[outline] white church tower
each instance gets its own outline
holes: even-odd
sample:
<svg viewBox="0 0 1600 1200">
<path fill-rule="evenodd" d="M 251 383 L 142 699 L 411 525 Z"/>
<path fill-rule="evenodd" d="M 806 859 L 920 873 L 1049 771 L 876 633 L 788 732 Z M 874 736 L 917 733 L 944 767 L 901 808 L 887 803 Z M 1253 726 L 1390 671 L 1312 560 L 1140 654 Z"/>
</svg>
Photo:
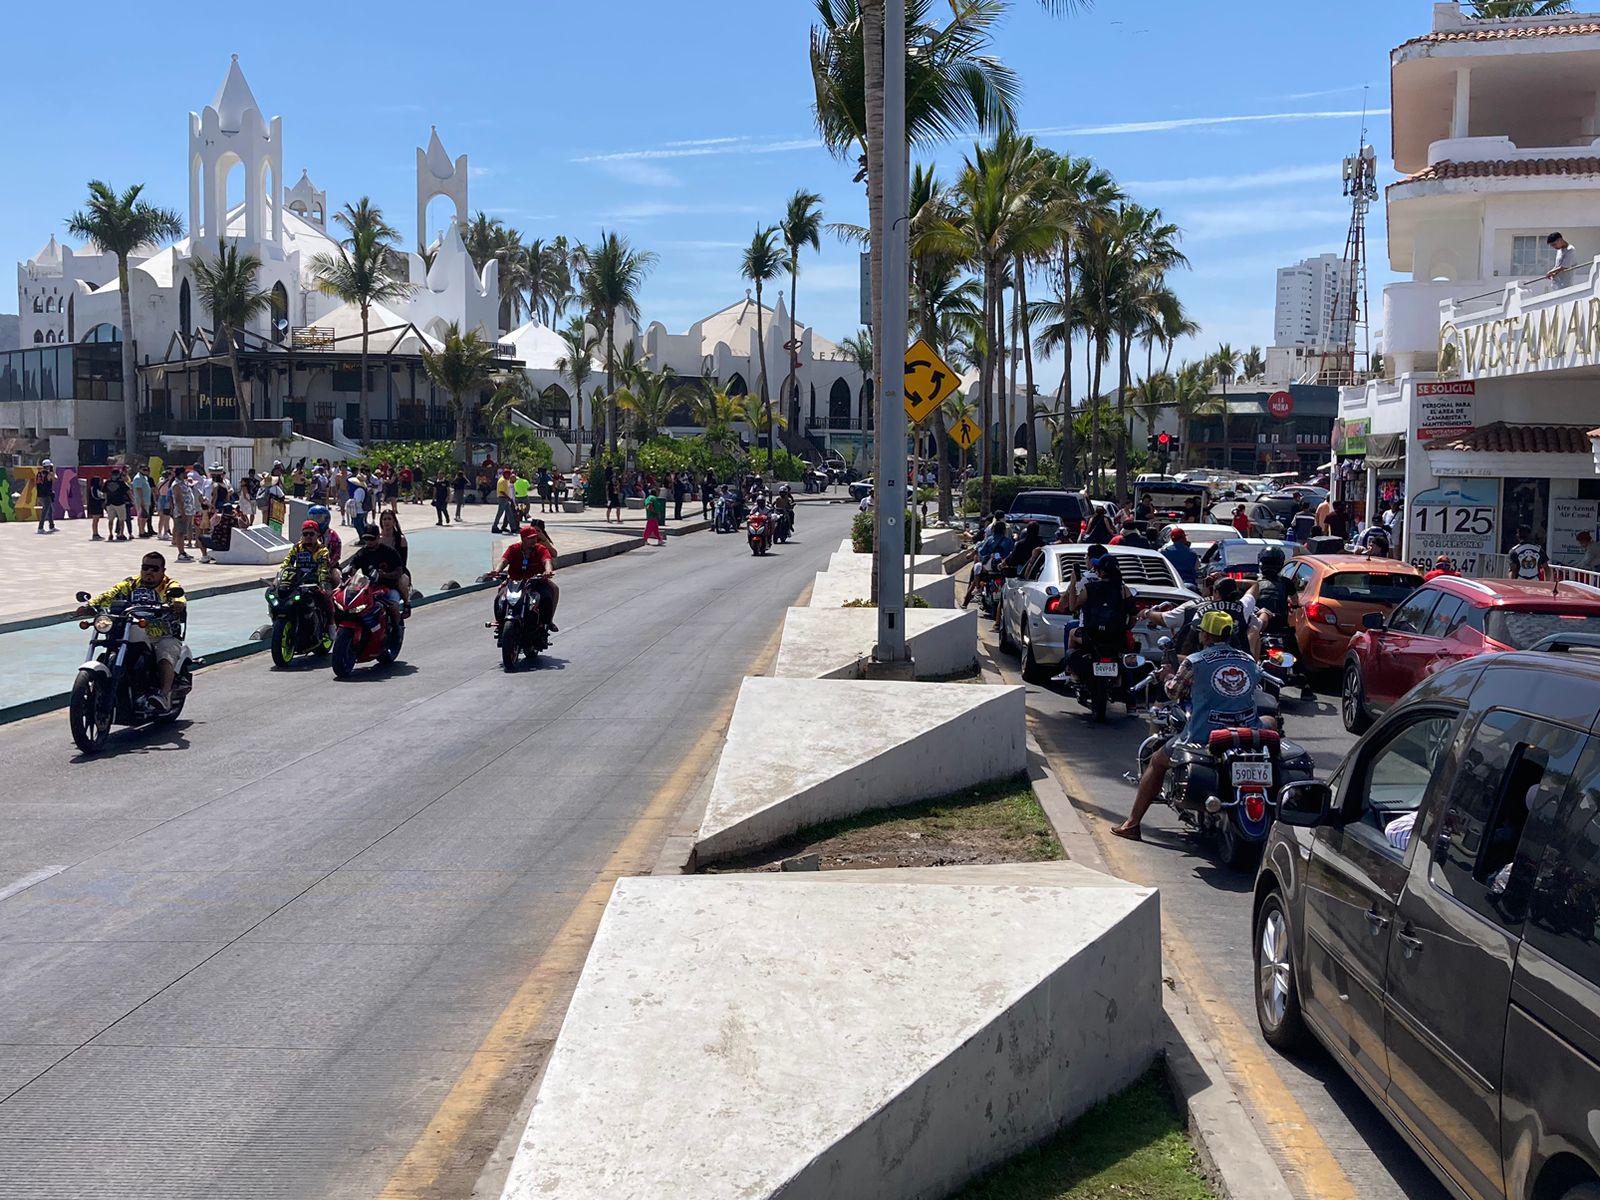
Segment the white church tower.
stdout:
<svg viewBox="0 0 1600 1200">
<path fill-rule="evenodd" d="M 293 188 L 284 190 L 284 207 L 320 230 L 326 231 L 327 214 L 326 207 L 326 192 L 318 189 L 310 179 L 307 171 L 303 168 L 301 177 Z"/>
<path fill-rule="evenodd" d="M 215 100 L 199 114 L 190 113 L 189 163 L 189 226 L 194 247 L 228 235 L 227 183 L 230 170 L 241 165 L 244 173 L 244 243 L 253 247 L 268 241 L 281 247 L 283 239 L 282 205 L 279 199 L 283 176 L 282 118 L 276 116 L 268 125 L 245 79 L 235 54 Z"/>
<path fill-rule="evenodd" d="M 417 148 L 417 244 L 419 248 L 427 246 L 429 241 L 426 226 L 427 206 L 434 197 L 442 195 L 453 201 L 455 208 L 455 220 L 464 230 L 468 220 L 468 158 L 464 154 L 452 162 L 442 144 L 435 125 L 432 129 L 427 150 Z"/>
</svg>

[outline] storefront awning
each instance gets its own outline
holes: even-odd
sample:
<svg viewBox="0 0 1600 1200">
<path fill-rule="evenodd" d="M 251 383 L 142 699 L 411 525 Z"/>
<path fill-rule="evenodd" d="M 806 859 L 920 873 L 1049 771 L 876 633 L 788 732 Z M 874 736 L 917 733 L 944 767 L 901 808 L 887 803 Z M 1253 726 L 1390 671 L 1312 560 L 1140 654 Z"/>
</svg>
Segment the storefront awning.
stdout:
<svg viewBox="0 0 1600 1200">
<path fill-rule="evenodd" d="M 1369 470 L 1381 470 L 1403 468 L 1405 461 L 1405 434 L 1374 434 L 1368 436 L 1365 460 L 1366 466 Z"/>
</svg>

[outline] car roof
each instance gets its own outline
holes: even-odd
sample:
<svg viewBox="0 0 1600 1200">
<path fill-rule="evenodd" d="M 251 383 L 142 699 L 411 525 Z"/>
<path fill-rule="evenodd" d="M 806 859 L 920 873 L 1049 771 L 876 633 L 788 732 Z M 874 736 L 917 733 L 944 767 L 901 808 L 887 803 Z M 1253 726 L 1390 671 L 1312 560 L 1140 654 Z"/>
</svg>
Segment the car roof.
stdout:
<svg viewBox="0 0 1600 1200">
<path fill-rule="evenodd" d="M 1410 564 L 1396 560 L 1376 560 L 1364 555 L 1342 554 L 1303 555 L 1297 561 L 1325 568 L 1330 571 L 1358 569 L 1413 574 L 1420 580 L 1424 572 Z"/>
<path fill-rule="evenodd" d="M 1600 588 L 1564 580 L 1553 584 L 1547 581 L 1508 579 L 1470 579 L 1459 576 L 1440 576 L 1429 585 L 1466 599 L 1478 607 L 1504 607 L 1592 605 L 1600 611 Z"/>
<path fill-rule="evenodd" d="M 1123 545 L 1106 545 L 1107 552 L 1114 556 L 1128 556 L 1155 557 L 1167 561 L 1157 550 Z M 1051 548 L 1061 552 L 1070 552 L 1086 556 L 1089 543 L 1056 543 Z"/>
</svg>

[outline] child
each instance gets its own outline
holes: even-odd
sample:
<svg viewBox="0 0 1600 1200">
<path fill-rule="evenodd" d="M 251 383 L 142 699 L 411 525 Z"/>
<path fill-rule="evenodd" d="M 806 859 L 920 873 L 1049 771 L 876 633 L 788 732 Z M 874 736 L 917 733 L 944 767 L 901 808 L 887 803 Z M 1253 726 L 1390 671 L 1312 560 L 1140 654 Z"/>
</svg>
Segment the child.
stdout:
<svg viewBox="0 0 1600 1200">
<path fill-rule="evenodd" d="M 655 488 L 651 486 L 645 505 L 646 520 L 644 534 L 644 538 L 647 543 L 654 541 L 661 546 L 665 546 L 666 542 L 661 523 L 665 518 L 665 501 L 658 495 Z"/>
</svg>

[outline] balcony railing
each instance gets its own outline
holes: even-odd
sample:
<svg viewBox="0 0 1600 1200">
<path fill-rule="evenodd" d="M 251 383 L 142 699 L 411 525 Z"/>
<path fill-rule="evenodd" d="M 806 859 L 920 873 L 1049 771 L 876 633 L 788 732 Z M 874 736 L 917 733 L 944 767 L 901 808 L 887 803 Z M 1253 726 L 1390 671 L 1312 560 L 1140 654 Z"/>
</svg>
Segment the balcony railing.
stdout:
<svg viewBox="0 0 1600 1200">
<path fill-rule="evenodd" d="M 807 421 L 807 431 L 825 432 L 858 431 L 866 427 L 860 418 L 829 418 L 817 417 Z"/>
<path fill-rule="evenodd" d="M 1528 375 L 1600 366 L 1600 261 L 1600 257 L 1564 270 L 1553 280 L 1516 281 L 1495 290 L 1444 302 L 1440 306 L 1439 362 L 1441 376 L 1471 379 Z"/>
</svg>

